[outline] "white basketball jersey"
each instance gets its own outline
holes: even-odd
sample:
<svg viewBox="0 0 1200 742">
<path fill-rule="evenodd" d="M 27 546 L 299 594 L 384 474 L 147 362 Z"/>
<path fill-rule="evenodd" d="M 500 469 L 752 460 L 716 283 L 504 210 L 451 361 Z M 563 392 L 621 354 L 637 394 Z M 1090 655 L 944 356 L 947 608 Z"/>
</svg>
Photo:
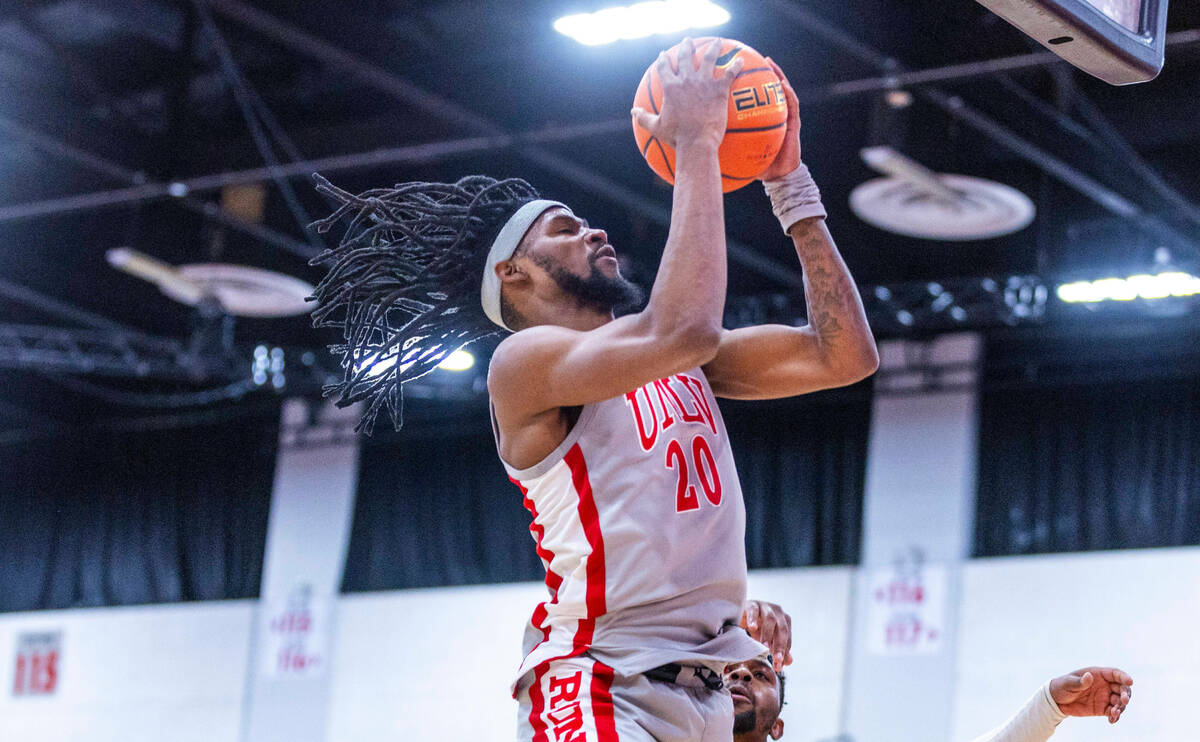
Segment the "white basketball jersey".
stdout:
<svg viewBox="0 0 1200 742">
<path fill-rule="evenodd" d="M 517 677 L 552 659 L 587 654 L 628 676 L 671 662 L 694 662 L 720 669 L 727 663 L 749 659 L 766 650 L 738 627 L 745 597 L 744 503 L 729 442 L 716 399 L 699 368 L 650 383 L 620 397 L 584 406 L 576 424 L 557 449 L 534 467 L 518 470 L 504 463 L 510 477 L 520 488 L 533 519 L 530 529 L 546 571 L 547 600 L 537 606 L 525 631 L 525 657 Z"/>
</svg>

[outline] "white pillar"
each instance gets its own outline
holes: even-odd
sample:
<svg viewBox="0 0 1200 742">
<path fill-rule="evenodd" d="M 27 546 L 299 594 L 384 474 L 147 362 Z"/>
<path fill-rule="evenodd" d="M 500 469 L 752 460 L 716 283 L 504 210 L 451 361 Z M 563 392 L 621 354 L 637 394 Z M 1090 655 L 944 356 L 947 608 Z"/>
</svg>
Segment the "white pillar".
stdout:
<svg viewBox="0 0 1200 742">
<path fill-rule="evenodd" d="M 947 741 L 951 729 L 960 566 L 969 555 L 974 508 L 977 429 L 977 367 L 981 344 L 977 335 L 943 336 L 926 344 L 898 340 L 882 344 L 880 376 L 873 405 L 865 492 L 862 560 L 855 591 L 843 731 L 856 740 L 898 740 Z M 930 374 L 906 371 L 918 365 L 943 369 L 932 385 Z"/>
<path fill-rule="evenodd" d="M 348 433 L 358 415 L 354 409 L 322 408 L 317 421 L 309 421 L 309 406 L 302 400 L 288 400 L 284 406 L 268 529 L 261 593 L 251 641 L 243 735 L 244 742 L 321 742 L 325 741 L 331 681 L 335 610 L 349 536 L 357 478 L 358 446 L 356 437 Z"/>
</svg>

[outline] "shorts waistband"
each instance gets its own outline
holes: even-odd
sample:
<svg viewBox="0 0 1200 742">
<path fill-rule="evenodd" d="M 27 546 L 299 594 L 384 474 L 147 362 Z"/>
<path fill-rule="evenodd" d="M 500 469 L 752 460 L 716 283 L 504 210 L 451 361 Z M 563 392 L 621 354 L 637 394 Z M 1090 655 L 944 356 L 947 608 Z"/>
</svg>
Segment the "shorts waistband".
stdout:
<svg viewBox="0 0 1200 742">
<path fill-rule="evenodd" d="M 644 672 L 644 676 L 655 681 L 665 682 L 687 687 L 702 688 L 712 691 L 721 690 L 724 686 L 722 676 L 707 667 L 669 663 Z"/>
</svg>

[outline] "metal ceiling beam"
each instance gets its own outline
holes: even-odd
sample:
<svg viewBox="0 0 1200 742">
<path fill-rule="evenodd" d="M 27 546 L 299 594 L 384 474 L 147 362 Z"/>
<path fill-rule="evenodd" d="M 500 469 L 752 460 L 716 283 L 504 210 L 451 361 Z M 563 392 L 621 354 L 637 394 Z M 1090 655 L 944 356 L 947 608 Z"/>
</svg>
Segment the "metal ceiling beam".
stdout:
<svg viewBox="0 0 1200 742">
<path fill-rule="evenodd" d="M 307 177 L 314 171 L 327 173 L 387 165 L 427 163 L 465 154 L 552 142 L 562 142 L 625 131 L 630 125 L 624 117 L 591 123 L 553 127 L 521 133 L 453 139 L 401 147 L 375 149 L 366 152 L 307 159 L 281 165 L 279 171 L 286 177 Z M 907 72 L 894 75 L 839 82 L 827 87 L 803 89 L 797 92 L 805 102 L 811 102 L 920 84 L 958 80 L 1063 62 L 1057 55 L 1047 52 Z M 10 220 L 166 197 L 169 186 L 164 182 L 130 188 L 0 207 L 0 221 Z M 269 178 L 270 169 L 259 167 L 198 176 L 177 182 L 190 192 L 201 192 L 233 185 L 261 182 Z M 1168 35 L 1168 45 L 1200 43 L 1200 28 Z M 119 171 L 113 179 L 126 180 L 125 171 Z"/>
<path fill-rule="evenodd" d="M 112 334 L 134 338 L 143 343 L 154 344 L 175 343 L 175 341 L 156 338 L 132 327 L 46 295 L 24 286 L 0 278 L 0 297 L 43 313 L 56 316 L 61 319 Z"/>
<path fill-rule="evenodd" d="M 628 130 L 630 125 L 625 118 L 563 127 L 557 126 L 527 133 L 465 138 L 318 158 L 280 164 L 276 172 L 290 178 L 311 176 L 313 172 L 329 173 L 388 165 L 425 163 L 465 154 L 509 148 L 522 144 L 527 145 L 584 138 Z M 271 170 L 265 166 L 193 177 L 170 183 L 145 183 L 125 188 L 76 195 L 0 207 L 0 222 L 169 197 L 173 187 L 179 191 L 190 193 L 210 191 L 233 185 L 262 182 L 270 178 Z M 72 158 L 79 157 L 78 163 L 119 180 L 125 180 L 125 169 L 106 170 L 112 163 L 70 147 Z M 44 136 L 23 128 L 27 135 Z M 54 140 L 44 137 L 47 146 Z M 0 127 L 8 121 L 0 117 Z"/>
<path fill-rule="evenodd" d="M 274 146 L 278 146 L 293 160 L 303 159 L 287 134 L 277 123 L 273 114 L 241 71 L 228 44 L 220 32 L 205 0 L 192 0 L 190 7 L 196 12 L 209 42 L 216 54 L 223 77 L 240 110 L 259 155 L 270 172 L 270 179 L 281 195 L 286 206 L 314 250 L 323 251 L 326 247 L 323 239 L 308 227 L 313 221 L 304 208 L 290 181 L 278 174 L 279 159 Z"/>
<path fill-rule="evenodd" d="M 1141 207 L 1073 167 L 1020 137 L 998 122 L 966 105 L 962 99 L 933 88 L 926 88 L 919 91 L 923 97 L 933 102 L 947 112 L 1039 168 L 1049 175 L 1087 197 L 1116 216 L 1133 220 L 1153 236 L 1189 251 L 1196 251 L 1195 241 L 1146 211 Z"/>
<path fill-rule="evenodd" d="M 1123 164 L 1143 179 L 1145 183 L 1172 207 L 1178 214 L 1200 227 L 1200 209 L 1185 196 L 1167 182 L 1165 178 L 1143 158 L 1090 99 L 1082 93 L 1078 93 L 1073 100 L 1074 107 L 1086 120 L 1095 134 L 1117 154 Z"/>
<path fill-rule="evenodd" d="M 119 203 L 127 203 L 171 196 L 171 185 L 147 181 L 145 175 L 26 127 L 13 120 L 0 116 L 0 128 L 7 130 L 47 154 L 67 160 L 104 176 L 133 184 L 128 188 L 0 208 L 0 221 L 57 213 Z M 314 257 L 318 251 L 313 247 L 263 225 L 247 222 L 216 205 L 188 195 L 174 199 L 180 206 L 306 259 Z"/>
<path fill-rule="evenodd" d="M 988 60 L 983 60 L 904 72 L 898 65 L 892 74 L 862 79 L 839 82 L 828 86 L 798 90 L 798 96 L 804 101 L 814 101 L 889 90 L 898 88 L 937 83 L 958 82 L 977 77 L 1067 63 L 1055 54 L 1045 51 Z M 1167 34 L 1166 44 L 1168 48 L 1200 43 L 1200 29 L 1191 29 Z M 784 3 L 791 11 L 783 11 L 794 19 L 815 17 L 809 12 Z M 895 64 L 895 60 L 879 53 L 875 60 Z M 827 22 L 821 21 L 824 30 L 831 28 Z M 857 51 L 862 53 L 862 45 L 855 42 Z M 847 38 L 844 33 L 838 33 L 837 38 Z M 882 64 L 874 64 L 883 69 Z"/>
<path fill-rule="evenodd" d="M 892 73 L 880 78 L 834 84 L 825 90 L 828 94 L 840 96 L 954 81 L 1065 62 L 1059 56 L 1047 51 L 994 60 L 968 63 L 927 70 L 905 71 L 898 61 L 861 42 L 814 13 L 787 0 L 768 0 L 783 14 L 860 60 Z M 1128 217 L 1139 217 L 1140 209 L 1095 181 L 1016 137 L 1010 132 L 965 105 L 962 99 L 933 90 L 929 97 L 945 110 L 965 119 L 973 126 L 1117 214 Z M 1200 225 L 1200 210 L 1164 180 L 1115 130 L 1086 98 L 1080 98 L 1078 102 L 1094 125 L 1100 128 L 1098 132 L 1147 183 L 1179 213 L 1195 224 Z M 1171 46 L 1200 42 L 1200 28 L 1167 34 L 1166 45 Z M 1064 113 L 1057 112 L 1060 123 L 1076 127 L 1080 125 Z M 1152 228 L 1160 233 L 1164 225 L 1156 224 Z"/>
<path fill-rule="evenodd" d="M 973 109 L 961 98 L 929 86 L 919 88 L 923 97 L 991 139 L 1116 215 L 1134 220 L 1155 236 L 1194 250 L 1193 240 L 1146 212 L 1141 207 L 1103 185 L 1084 173 L 1014 133 L 1006 127 L 982 113 Z M 765 0 L 774 8 L 814 35 L 861 60 L 878 68 L 893 79 L 904 72 L 903 66 L 895 59 L 876 50 L 814 13 L 790 0 Z"/>
<path fill-rule="evenodd" d="M 498 137 L 511 136 L 502 126 L 450 100 L 422 88 L 364 57 L 346 51 L 270 15 L 235 0 L 205 0 L 212 9 L 223 16 L 255 30 L 295 51 L 347 72 L 360 81 L 424 111 L 483 136 Z M 516 153 L 528 161 L 557 173 L 571 173 L 583 187 L 626 208 L 630 211 L 664 227 L 670 225 L 670 210 L 650 202 L 645 196 L 623 186 L 573 161 L 543 150 L 517 144 Z M 781 284 L 797 287 L 802 286 L 801 274 L 796 268 L 760 254 L 749 247 L 727 238 L 727 251 L 730 259 Z"/>
<path fill-rule="evenodd" d="M 425 163 L 466 154 L 596 136 L 628 129 L 628 120 L 617 118 L 605 121 L 519 133 L 501 133 L 306 160 L 282 165 L 277 172 L 286 177 L 306 177 L 316 171 L 327 173 L 387 165 Z M 884 76 L 839 82 L 826 87 L 797 91 L 803 100 L 810 102 L 873 92 L 912 85 L 961 80 L 984 75 L 1061 63 L 1059 56 L 1045 52 L 904 72 L 888 56 L 875 52 L 809 12 L 780 0 L 772 0 L 795 20 L 811 21 L 830 39 L 849 45 L 856 57 L 877 65 L 896 65 L 893 72 Z M 327 55 L 338 63 L 359 68 L 363 81 L 399 96 L 417 96 L 439 105 L 445 102 L 360 58 L 294 29 L 262 13 L 227 0 L 211 0 L 213 9 L 224 14 L 234 8 L 239 18 L 281 42 L 311 45 L 310 54 Z M 128 171 L 120 169 L 106 173 L 115 179 L 136 183 L 131 187 L 0 207 L 0 222 L 169 197 L 172 184 L 131 182 Z M 197 193 L 236 184 L 261 182 L 270 178 L 270 169 L 260 167 L 205 175 L 179 181 L 175 186 L 186 192 Z M 210 203 L 185 200 L 183 206 L 288 250 L 302 243 L 262 226 L 239 221 Z M 555 157 L 553 162 L 540 162 L 542 166 L 568 171 L 597 190 L 617 185 L 573 163 Z M 665 208 L 646 203 L 644 198 L 623 188 L 621 194 L 610 190 L 606 195 L 640 213 L 654 209 L 659 223 L 670 214 Z M 1200 42 L 1200 28 L 1168 34 L 1167 46 L 1180 46 Z M 773 271 L 779 264 L 752 251 L 739 253 L 739 259 L 768 261 L 760 268 Z M 98 172 L 105 172 L 103 160 L 85 154 L 77 162 Z M 453 113 L 468 116 L 476 125 L 494 127 L 458 106 Z M 535 158 L 543 153 L 525 147 Z"/>
</svg>

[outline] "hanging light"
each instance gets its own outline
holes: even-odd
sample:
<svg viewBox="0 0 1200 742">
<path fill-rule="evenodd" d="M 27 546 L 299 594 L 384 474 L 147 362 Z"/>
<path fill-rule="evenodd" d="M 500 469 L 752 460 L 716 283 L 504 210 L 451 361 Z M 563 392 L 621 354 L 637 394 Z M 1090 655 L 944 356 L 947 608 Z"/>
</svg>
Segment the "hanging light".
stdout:
<svg viewBox="0 0 1200 742">
<path fill-rule="evenodd" d="M 593 46 L 606 44 L 625 39 L 634 39 L 663 34 L 677 34 L 688 29 L 720 26 L 730 20 L 729 12 L 710 0 L 652 0 L 631 5 L 611 7 L 591 13 L 580 13 L 561 17 L 552 24 L 555 30 L 584 45 Z"/>
<path fill-rule="evenodd" d="M 1200 294 L 1200 277 L 1181 271 L 1168 271 L 1155 274 L 1135 274 L 1125 278 L 1111 277 L 1088 281 L 1078 281 L 1059 285 L 1055 291 L 1060 300 L 1070 303 L 1098 303 L 1106 301 L 1158 300 L 1170 297 L 1185 297 Z"/>
</svg>

